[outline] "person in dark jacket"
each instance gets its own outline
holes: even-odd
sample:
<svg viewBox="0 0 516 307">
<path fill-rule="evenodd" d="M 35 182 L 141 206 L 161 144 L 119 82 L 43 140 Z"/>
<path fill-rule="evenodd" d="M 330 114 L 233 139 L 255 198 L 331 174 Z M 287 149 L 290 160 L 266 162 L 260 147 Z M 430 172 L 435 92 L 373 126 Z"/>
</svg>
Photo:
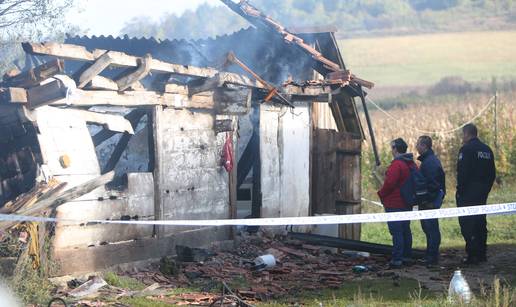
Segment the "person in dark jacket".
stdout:
<svg viewBox="0 0 516 307">
<path fill-rule="evenodd" d="M 476 126 L 472 124 L 467 124 L 463 129 L 463 145 L 459 152 L 457 166 L 457 180 L 456 201 L 458 207 L 469 206 L 485 205 L 490 191 L 495 180 L 496 174 L 494 155 L 490 147 L 479 140 Z M 459 223 L 461 228 L 461 232 L 465 240 L 467 257 L 464 261 L 465 264 L 476 264 L 487 261 L 487 226 L 486 215 L 465 216 L 459 217 Z"/>
<path fill-rule="evenodd" d="M 446 192 L 445 183 L 445 174 L 441 163 L 435 154 L 432 148 L 432 140 L 430 136 L 423 135 L 418 138 L 416 148 L 419 154 L 418 160 L 421 161 L 420 170 L 427 181 L 429 198 L 426 202 L 419 206 L 419 210 L 437 209 L 441 207 Z M 438 219 L 425 219 L 421 221 L 421 225 L 426 237 L 427 245 L 425 260 L 427 266 L 437 265 L 439 261 L 439 248 L 441 241 L 441 236 L 439 228 L 439 223 Z"/>
<path fill-rule="evenodd" d="M 378 191 L 378 195 L 384 207 L 386 212 L 394 212 L 411 211 L 413 208 L 409 208 L 401 196 L 400 189 L 404 182 L 409 178 L 410 172 L 410 167 L 417 167 L 413 160 L 413 153 L 406 153 L 408 147 L 406 143 L 403 139 L 399 138 L 391 142 L 392 154 L 394 158 L 387 170 L 385 175 L 385 179 L 382 188 Z M 395 221 L 391 222 L 387 222 L 389 231 L 392 237 L 393 245 L 392 259 L 389 265 L 394 268 L 402 267 L 403 263 L 411 262 L 412 242 L 412 235 L 410 227 L 410 221 Z"/>
</svg>

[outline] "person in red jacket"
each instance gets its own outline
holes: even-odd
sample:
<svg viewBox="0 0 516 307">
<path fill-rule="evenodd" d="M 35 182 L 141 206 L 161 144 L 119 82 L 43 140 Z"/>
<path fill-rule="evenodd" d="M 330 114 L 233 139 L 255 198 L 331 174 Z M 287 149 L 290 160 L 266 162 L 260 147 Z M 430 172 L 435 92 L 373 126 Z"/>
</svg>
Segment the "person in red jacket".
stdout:
<svg viewBox="0 0 516 307">
<path fill-rule="evenodd" d="M 409 178 L 410 172 L 409 168 L 418 167 L 414 162 L 412 153 L 407 153 L 408 146 L 402 138 L 396 138 L 391 144 L 392 154 L 394 158 L 387 170 L 385 175 L 385 179 L 382 188 L 378 191 L 378 195 L 384 207 L 386 212 L 395 212 L 410 211 L 413 209 L 406 204 L 401 195 L 400 189 L 404 182 Z M 392 237 L 393 245 L 392 259 L 389 265 L 394 268 L 400 267 L 405 263 L 411 263 L 412 237 L 410 226 L 410 221 L 395 221 L 393 222 L 387 222 L 389 231 Z"/>
</svg>

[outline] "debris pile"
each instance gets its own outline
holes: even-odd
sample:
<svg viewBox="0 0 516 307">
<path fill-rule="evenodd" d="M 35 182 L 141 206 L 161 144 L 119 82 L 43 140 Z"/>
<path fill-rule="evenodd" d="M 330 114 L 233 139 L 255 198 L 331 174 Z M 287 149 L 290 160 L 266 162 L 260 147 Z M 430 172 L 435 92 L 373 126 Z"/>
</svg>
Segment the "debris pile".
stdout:
<svg viewBox="0 0 516 307">
<path fill-rule="evenodd" d="M 264 301 L 289 295 L 294 296 L 302 291 L 332 288 L 340 288 L 347 281 L 358 277 L 375 276 L 378 270 L 383 269 L 382 264 L 386 263 L 386 256 L 376 256 L 364 257 L 363 253 L 342 252 L 337 249 L 308 245 L 296 240 L 281 238 L 268 238 L 262 235 L 256 236 L 244 236 L 235 241 L 233 249 L 223 248 L 214 244 L 213 249 L 202 252 L 195 248 L 196 262 L 181 262 L 170 259 L 161 261 L 159 267 L 164 274 L 155 270 L 132 272 L 126 272 L 129 276 L 137 279 L 147 285 L 156 282 L 165 286 L 200 289 L 202 293 L 192 296 L 174 296 L 166 299 L 183 299 L 192 303 L 192 300 L 200 304 L 208 299 L 213 291 L 220 289 L 222 284 L 226 284 L 241 298 L 247 302 Z M 276 266 L 263 270 L 253 270 L 255 258 L 265 254 L 274 255 Z M 176 260 L 184 257 L 185 248 L 180 246 Z M 358 272 L 352 268 L 358 265 L 364 266 L 368 269 Z M 175 275 L 168 275 L 173 271 Z"/>
</svg>

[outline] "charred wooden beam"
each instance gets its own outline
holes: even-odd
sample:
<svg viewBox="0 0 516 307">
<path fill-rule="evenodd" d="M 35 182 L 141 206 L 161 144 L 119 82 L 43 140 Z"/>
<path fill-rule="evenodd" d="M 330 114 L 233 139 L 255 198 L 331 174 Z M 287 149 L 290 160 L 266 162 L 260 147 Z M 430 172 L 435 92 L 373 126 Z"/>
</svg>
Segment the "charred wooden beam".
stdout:
<svg viewBox="0 0 516 307">
<path fill-rule="evenodd" d="M 232 87 L 224 87 L 218 88 L 214 91 L 213 98 L 216 108 L 216 114 L 235 115 L 244 115 L 248 113 L 251 107 L 252 90 L 244 87 L 238 87 L 234 86 Z"/>
<path fill-rule="evenodd" d="M 108 78 L 97 75 L 98 76 L 95 76 L 86 84 L 84 88 L 88 90 L 104 90 L 117 91 L 118 89 L 118 85 L 112 80 Z"/>
<path fill-rule="evenodd" d="M 152 59 L 151 54 L 147 54 L 138 60 L 138 67 L 132 71 L 115 81 L 117 83 L 119 91 L 123 91 L 127 89 L 137 82 L 145 77 L 150 71 L 150 67 Z"/>
<path fill-rule="evenodd" d="M 28 100 L 27 97 L 27 90 L 23 88 L 8 87 L 10 88 L 0 89 L 0 102 L 9 103 L 17 103 L 26 104 Z"/>
<path fill-rule="evenodd" d="M 90 81 L 99 74 L 111 64 L 113 63 L 114 59 L 111 51 L 107 51 L 99 57 L 86 69 L 82 72 L 77 81 L 77 87 L 82 88 L 86 86 Z"/>
<path fill-rule="evenodd" d="M 344 239 L 327 236 L 303 233 L 289 232 L 288 235 L 289 238 L 302 241 L 307 243 L 307 244 L 323 246 L 339 248 L 357 251 L 362 251 L 377 254 L 381 254 L 390 255 L 392 252 L 392 246 L 361 241 Z M 413 256 L 417 258 L 424 258 L 425 252 L 421 250 L 414 250 L 413 248 L 412 252 Z"/>
<path fill-rule="evenodd" d="M 90 106 L 118 106 L 135 107 L 142 106 L 163 105 L 171 107 L 185 108 L 214 109 L 213 97 L 210 95 L 195 95 L 191 97 L 183 95 L 166 93 L 162 94 L 150 91 L 128 91 L 121 93 L 114 91 L 105 91 L 101 90 L 95 91 L 88 91 L 77 89 L 66 99 L 59 100 L 52 103 L 54 105 L 77 106 L 85 107 Z"/>
<path fill-rule="evenodd" d="M 70 60 L 85 61 L 94 61 L 106 53 L 106 50 L 96 49 L 91 52 L 84 47 L 70 44 L 48 43 L 23 43 L 22 46 L 26 53 L 37 55 L 48 55 Z M 184 65 L 174 64 L 152 59 L 149 64 L 150 70 L 161 73 L 168 73 L 181 75 L 205 77 L 212 77 L 218 72 L 216 69 L 207 67 L 206 68 Z M 113 59 L 111 65 L 119 67 L 139 67 L 138 57 L 128 55 L 122 52 L 111 51 L 110 55 Z"/>
<path fill-rule="evenodd" d="M 14 76 L 4 76 L 4 81 L 2 85 L 8 87 L 19 87 L 26 88 L 33 87 L 39 85 L 43 81 L 51 77 L 64 71 L 64 61 L 61 59 L 55 59 L 55 60 L 48 62 Z"/>
<path fill-rule="evenodd" d="M 28 91 L 28 107 L 32 109 L 36 108 L 40 106 L 47 105 L 51 103 L 62 99 L 66 97 L 68 89 L 61 80 L 56 80 L 49 83 L 36 87 L 30 88 Z"/>
<path fill-rule="evenodd" d="M 29 208 L 23 208 L 15 213 L 19 215 L 26 215 L 31 216 L 40 214 L 42 211 L 54 209 L 60 205 L 80 197 L 113 180 L 115 174 L 113 171 L 105 174 L 70 189 L 58 192 L 54 195 L 37 202 Z M 0 222 L 0 228 L 3 229 L 9 228 L 17 223 L 16 221 L 6 221 L 4 222 Z"/>
<path fill-rule="evenodd" d="M 233 121 L 230 119 L 223 119 L 219 120 L 215 120 L 214 126 L 214 130 L 216 134 L 224 132 L 228 132 L 233 130 Z"/>
<path fill-rule="evenodd" d="M 265 89 L 264 85 L 257 81 L 253 81 L 246 77 L 241 75 L 231 73 L 223 72 L 219 72 L 215 76 L 205 79 L 194 80 L 188 84 L 188 94 L 191 96 L 199 93 L 208 91 L 212 91 L 217 88 L 228 84 L 252 88 L 256 88 Z"/>
<path fill-rule="evenodd" d="M 300 50 L 317 63 L 320 71 L 325 77 L 328 73 L 337 72 L 343 72 L 344 67 L 328 59 L 320 52 L 307 43 L 302 39 L 286 29 L 286 28 L 253 6 L 247 1 L 241 1 L 237 3 L 230 0 L 220 0 L 232 10 L 247 20 L 256 27 L 281 37 L 287 45 L 292 45 Z M 343 84 L 347 84 L 348 81 L 369 88 L 373 87 L 374 83 L 359 78 L 354 75 L 350 74 L 348 79 L 342 80 Z"/>
</svg>

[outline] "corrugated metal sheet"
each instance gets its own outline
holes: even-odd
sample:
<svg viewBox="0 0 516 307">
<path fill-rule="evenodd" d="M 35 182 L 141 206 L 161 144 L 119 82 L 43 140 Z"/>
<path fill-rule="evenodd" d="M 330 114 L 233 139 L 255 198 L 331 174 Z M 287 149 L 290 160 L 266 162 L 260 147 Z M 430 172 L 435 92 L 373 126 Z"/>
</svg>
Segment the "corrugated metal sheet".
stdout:
<svg viewBox="0 0 516 307">
<path fill-rule="evenodd" d="M 75 36 L 66 38 L 65 43 L 82 45 L 89 49 L 103 49 L 119 51 L 138 56 L 143 56 L 149 52 L 154 58 L 164 61 L 186 65 L 209 66 L 221 69 L 224 64 L 226 55 L 231 50 L 252 69 L 269 81 L 280 84 L 286 80 L 290 74 L 296 79 L 305 80 L 311 78 L 312 61 L 302 52 L 294 48 L 288 48 L 281 39 L 253 28 L 247 28 L 231 34 L 203 40 L 158 40 L 154 38 L 139 38 L 104 36 Z M 240 67 L 230 67 L 225 70 L 241 73 Z"/>
</svg>

